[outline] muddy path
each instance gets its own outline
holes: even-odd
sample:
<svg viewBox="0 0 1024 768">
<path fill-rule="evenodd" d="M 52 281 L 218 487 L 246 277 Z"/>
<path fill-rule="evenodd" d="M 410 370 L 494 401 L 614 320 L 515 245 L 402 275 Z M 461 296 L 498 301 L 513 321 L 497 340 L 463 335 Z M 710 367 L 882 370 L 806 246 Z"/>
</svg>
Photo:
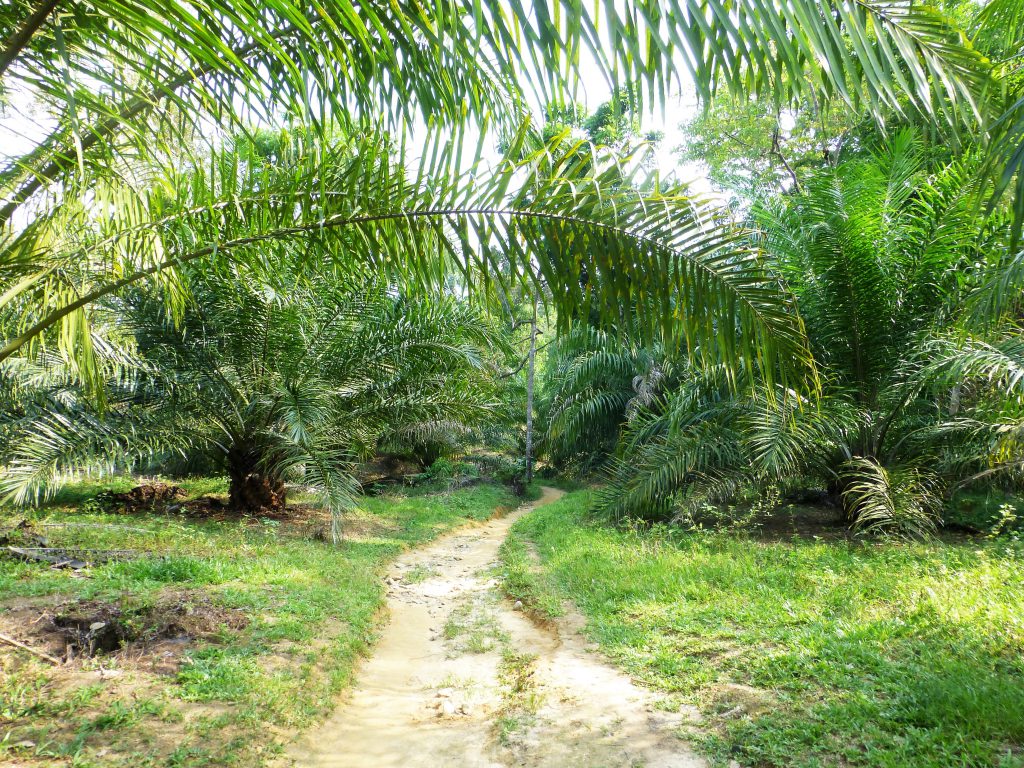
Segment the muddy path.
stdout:
<svg viewBox="0 0 1024 768">
<path fill-rule="evenodd" d="M 361 668 L 355 689 L 325 724 L 304 737 L 289 750 L 288 761 L 297 766 L 315 768 L 501 768 L 520 765 L 529 768 L 694 768 L 706 766 L 677 735 L 694 714 L 661 712 L 654 695 L 640 688 L 602 659 L 577 632 L 583 621 L 570 611 L 564 619 L 544 627 L 537 626 L 500 595 L 495 578 L 498 550 L 513 522 L 536 506 L 556 500 L 562 492 L 546 488 L 540 501 L 502 518 L 448 535 L 397 560 L 389 575 L 389 622 L 373 655 Z"/>
</svg>

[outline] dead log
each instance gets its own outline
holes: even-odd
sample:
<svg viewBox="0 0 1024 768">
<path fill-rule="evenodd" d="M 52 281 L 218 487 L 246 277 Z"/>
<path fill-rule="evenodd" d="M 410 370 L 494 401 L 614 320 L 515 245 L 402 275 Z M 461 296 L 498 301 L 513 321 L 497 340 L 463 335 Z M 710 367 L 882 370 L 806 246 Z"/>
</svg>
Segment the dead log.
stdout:
<svg viewBox="0 0 1024 768">
<path fill-rule="evenodd" d="M 11 556 L 27 561 L 45 562 L 59 568 L 63 567 L 77 569 L 87 568 L 90 563 L 104 563 L 112 560 L 129 559 L 139 556 L 140 552 L 133 550 L 99 550 L 9 546 L 5 549 Z"/>
</svg>

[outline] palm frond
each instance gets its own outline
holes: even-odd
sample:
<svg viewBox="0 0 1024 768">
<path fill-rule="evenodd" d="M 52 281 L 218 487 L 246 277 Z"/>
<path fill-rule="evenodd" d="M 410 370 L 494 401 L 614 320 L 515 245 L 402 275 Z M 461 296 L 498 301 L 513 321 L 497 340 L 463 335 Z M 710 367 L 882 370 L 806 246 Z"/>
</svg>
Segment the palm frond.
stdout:
<svg viewBox="0 0 1024 768">
<path fill-rule="evenodd" d="M 922 537 L 934 532 L 940 502 L 937 477 L 925 471 L 914 467 L 887 468 L 870 459 L 855 457 L 843 467 L 844 490 L 843 503 L 858 529 L 869 532 L 883 532 L 916 537 Z"/>
<path fill-rule="evenodd" d="M 215 156 L 210 167 L 173 179 L 147 197 L 146 206 L 121 208 L 122 221 L 106 220 L 100 233 L 80 232 L 35 268 L 37 279 L 29 289 L 10 298 L 23 308 L 20 332 L 0 350 L 2 360 L 50 329 L 57 329 L 69 352 L 78 349 L 73 331 L 86 321 L 89 305 L 109 295 L 193 263 L 212 264 L 266 259 L 280 245 L 280 258 L 298 258 L 315 246 L 357 267 L 424 285 L 436 285 L 446 260 L 464 273 L 480 270 L 507 291 L 496 249 L 480 245 L 495 242 L 517 271 L 516 280 L 543 280 L 557 288 L 554 300 L 567 317 L 586 314 L 592 305 L 608 310 L 631 301 L 638 317 L 687 337 L 708 359 L 721 359 L 733 368 L 762 359 L 764 376 L 801 377 L 809 363 L 800 327 L 791 311 L 791 299 L 762 267 L 756 252 L 744 246 L 742 230 L 721 223 L 716 212 L 678 187 L 645 195 L 622 185 L 622 166 L 588 155 L 582 147 L 544 151 L 519 164 L 506 161 L 489 180 L 451 168 L 434 168 L 427 159 L 412 179 L 378 139 L 368 138 L 351 147 L 313 146 L 284 173 L 272 168 L 244 168 L 235 154 Z M 111 272 L 80 271 L 82 265 L 115 265 Z M 509 191 L 512 180 L 527 173 L 530 179 L 519 190 Z"/>
<path fill-rule="evenodd" d="M 922 353 L 928 361 L 919 374 L 926 381 L 941 381 L 951 386 L 973 380 L 997 390 L 1002 397 L 1024 398 L 1024 341 L 1018 333 L 1007 333 L 995 340 L 990 341 L 974 336 L 941 336 L 932 340 Z"/>
</svg>

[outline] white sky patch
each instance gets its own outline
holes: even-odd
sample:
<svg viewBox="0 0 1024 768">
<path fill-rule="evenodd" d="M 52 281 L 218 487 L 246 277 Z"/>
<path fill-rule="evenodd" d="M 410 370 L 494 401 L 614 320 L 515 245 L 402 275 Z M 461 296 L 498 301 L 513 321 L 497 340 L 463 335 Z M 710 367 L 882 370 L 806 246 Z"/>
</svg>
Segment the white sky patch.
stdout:
<svg viewBox="0 0 1024 768">
<path fill-rule="evenodd" d="M 0 164 L 4 164 L 28 153 L 36 146 L 56 127 L 57 121 L 36 103 L 31 96 L 23 90 L 12 90 L 7 93 L 8 103 L 3 105 L 0 115 Z"/>
</svg>

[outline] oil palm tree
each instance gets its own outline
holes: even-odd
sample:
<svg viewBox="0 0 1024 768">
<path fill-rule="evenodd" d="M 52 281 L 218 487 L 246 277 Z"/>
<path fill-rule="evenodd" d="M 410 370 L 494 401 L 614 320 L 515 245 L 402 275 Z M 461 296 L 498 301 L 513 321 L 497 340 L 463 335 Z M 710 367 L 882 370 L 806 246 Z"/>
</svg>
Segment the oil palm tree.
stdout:
<svg viewBox="0 0 1024 768">
<path fill-rule="evenodd" d="M 111 323 L 106 336 L 123 339 L 123 357 L 132 363 L 111 368 L 119 372 L 106 383 L 107 401 L 99 410 L 65 381 L 36 382 L 36 397 L 45 407 L 28 408 L 7 428 L 14 433 L 3 489 L 16 500 L 53 492 L 66 477 L 82 471 L 122 468 L 171 452 L 208 455 L 228 476 L 231 507 L 243 512 L 284 507 L 287 477 L 295 476 L 324 495 L 327 507 L 337 513 L 347 506 L 354 489 L 352 466 L 375 452 L 379 443 L 400 434 L 429 439 L 438 431 L 478 426 L 496 410 L 498 377 L 506 344 L 482 314 L 450 296 L 409 296 L 371 280 L 354 284 L 331 277 L 310 285 L 251 274 L 194 277 L 192 300 L 179 318 L 169 317 L 160 296 L 137 289 L 105 304 Z"/>
<path fill-rule="evenodd" d="M 991 397 L 991 383 L 1000 364 L 1004 381 L 1013 382 L 1012 355 L 982 357 L 980 348 L 954 343 L 951 328 L 962 317 L 962 301 L 987 271 L 985 264 L 1008 250 L 1010 228 L 1005 213 L 979 220 L 975 209 L 977 176 L 971 165 L 957 162 L 933 174 L 926 174 L 919 142 L 911 132 L 902 132 L 880 151 L 810 177 L 799 194 L 770 200 L 754 212 L 764 247 L 795 294 L 822 380 L 821 396 L 812 399 L 749 379 L 734 387 L 721 367 L 690 367 L 679 390 L 670 391 L 628 427 L 601 506 L 616 514 L 666 514 L 674 496 L 689 506 L 745 488 L 776 488 L 801 483 L 821 484 L 852 522 L 863 527 L 895 527 L 921 534 L 933 525 L 942 490 L 978 469 L 980 438 L 1006 428 L 1006 396 Z M 951 387 L 959 387 L 955 405 L 950 399 Z"/>
<path fill-rule="evenodd" d="M 687 367 L 682 354 L 670 355 L 662 343 L 642 342 L 642 334 L 608 331 L 589 325 L 583 325 L 572 329 L 554 341 L 549 353 L 541 408 L 545 426 L 543 447 L 550 463 L 561 469 L 586 474 L 600 467 L 614 452 L 624 426 L 642 412 L 652 407 L 659 397 L 679 385 L 678 373 Z"/>
</svg>

